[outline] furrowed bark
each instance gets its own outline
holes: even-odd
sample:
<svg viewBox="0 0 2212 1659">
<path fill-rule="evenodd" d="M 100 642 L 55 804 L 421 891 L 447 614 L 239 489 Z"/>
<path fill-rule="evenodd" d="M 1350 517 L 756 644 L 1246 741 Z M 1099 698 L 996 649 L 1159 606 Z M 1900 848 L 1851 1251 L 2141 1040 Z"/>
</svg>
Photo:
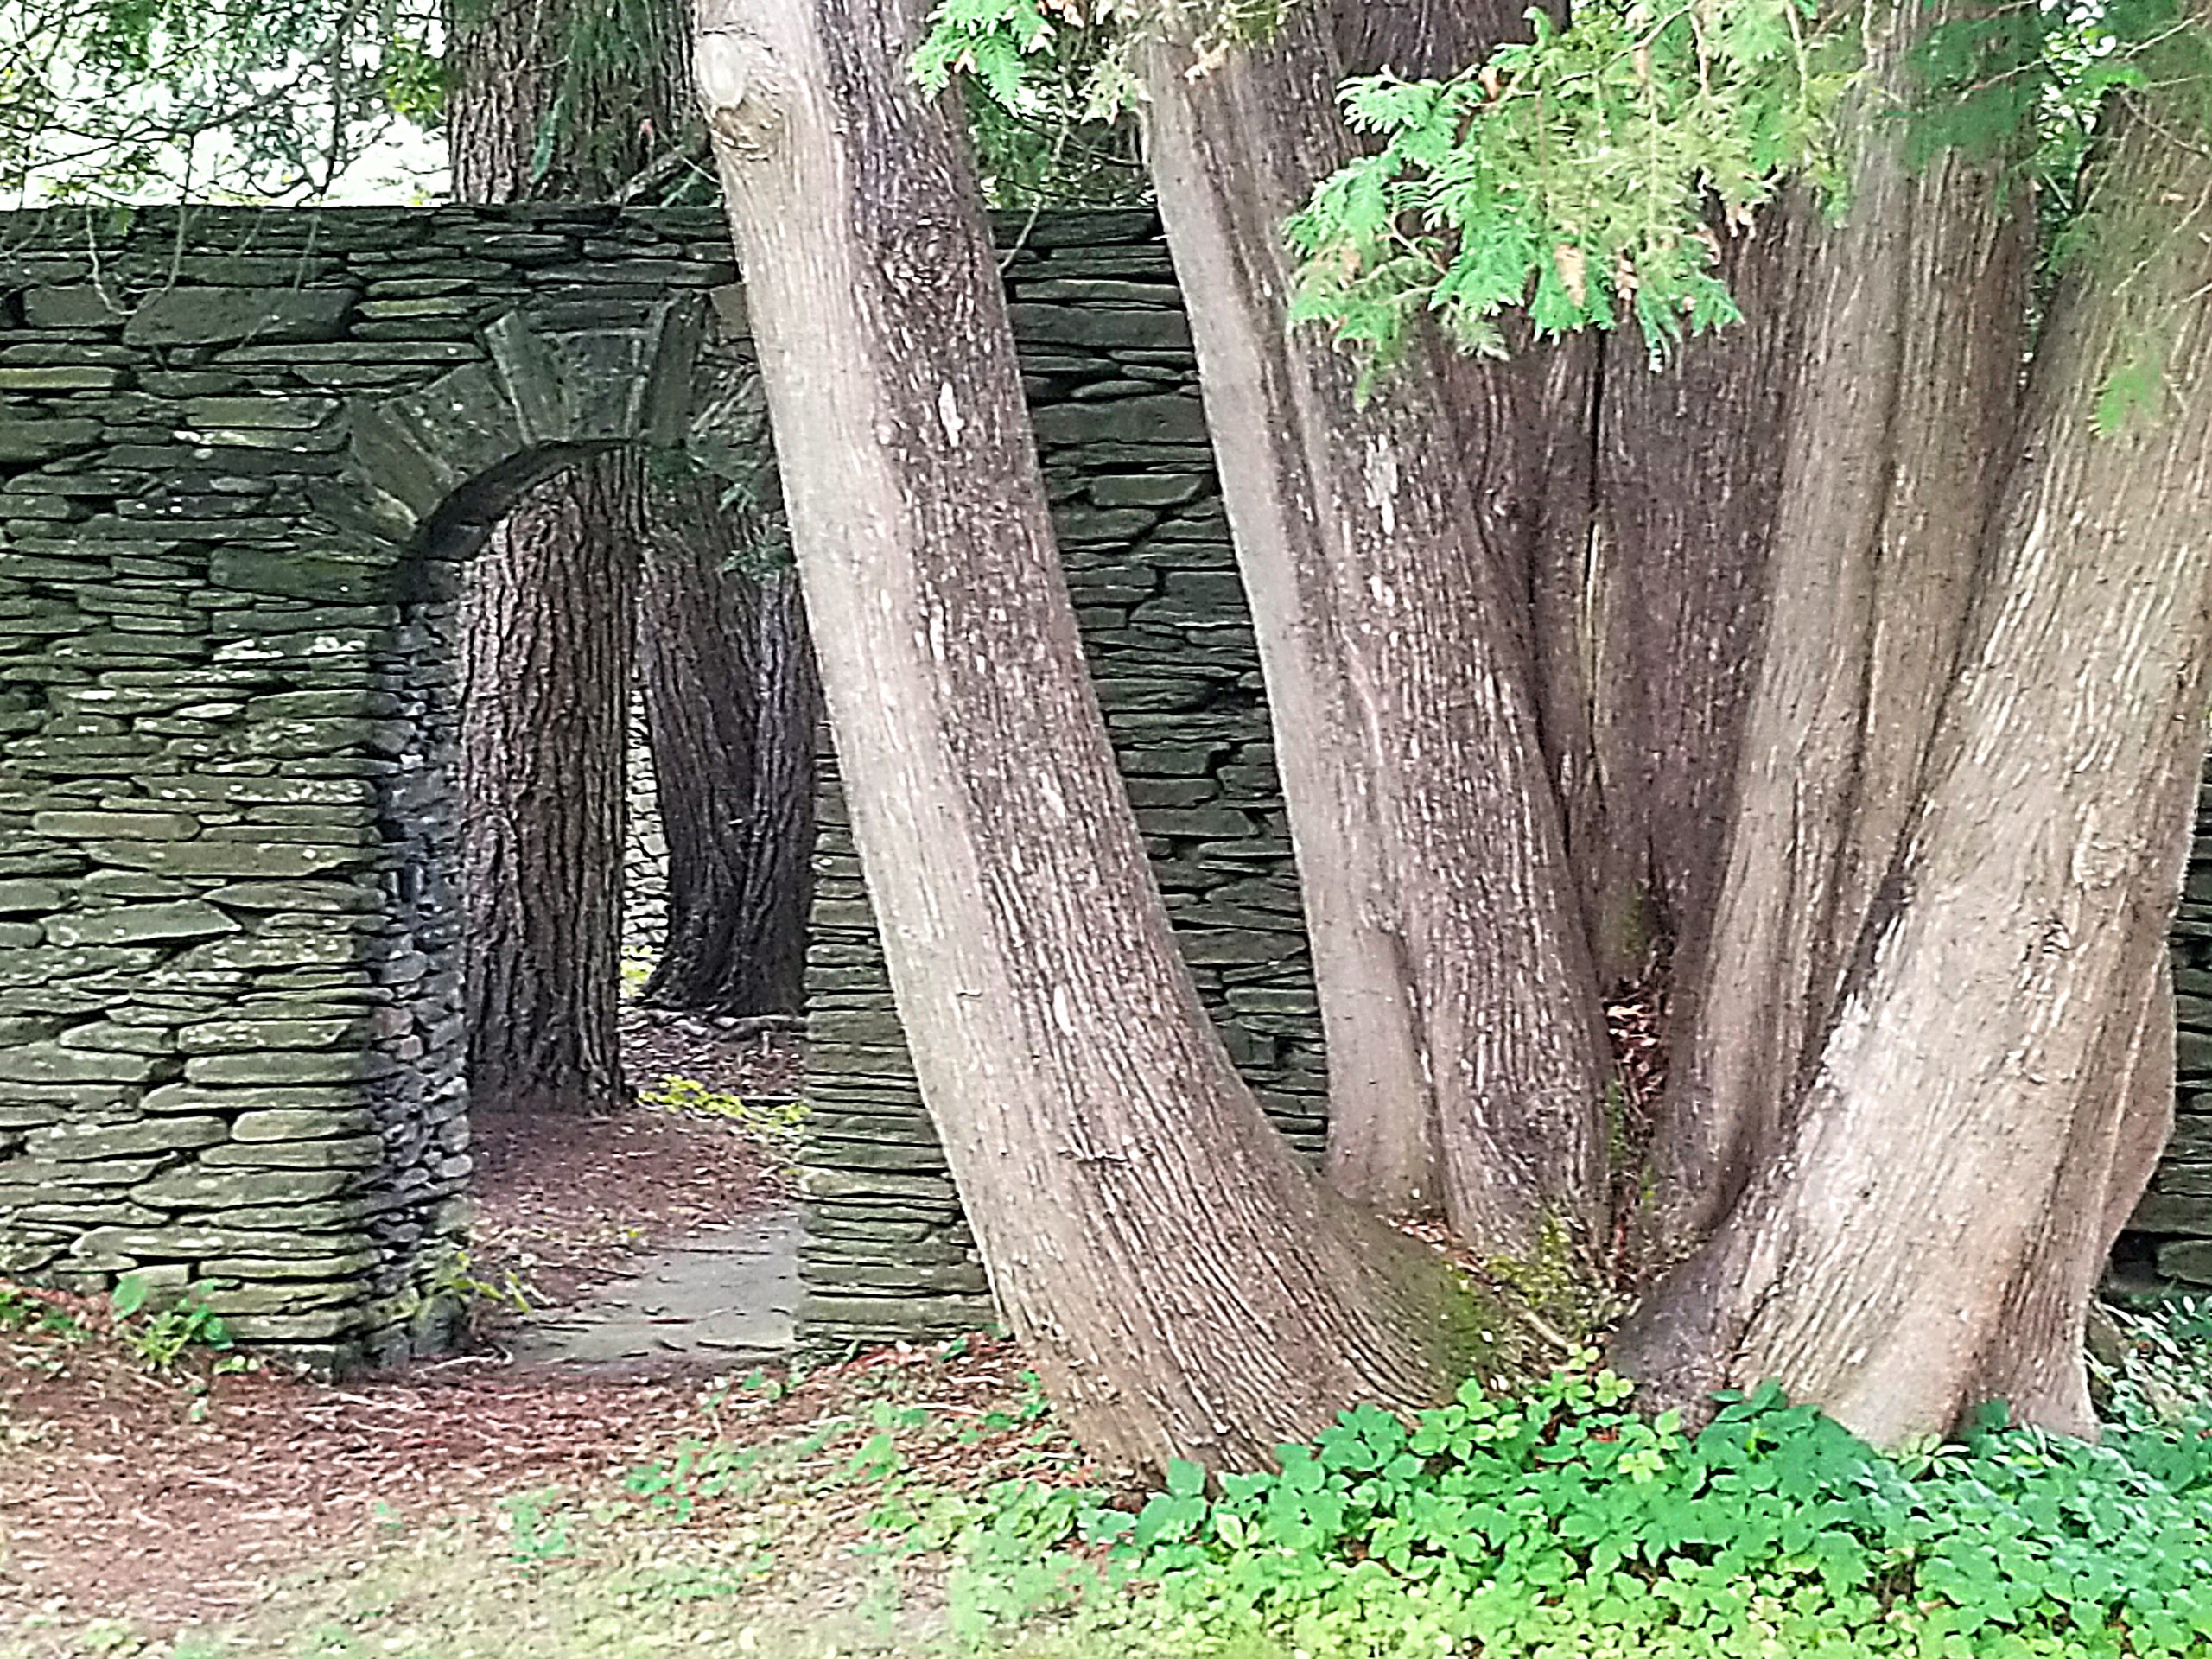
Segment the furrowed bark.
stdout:
<svg viewBox="0 0 2212 1659">
<path fill-rule="evenodd" d="M 2164 1109 L 2148 1105 L 2153 1078 L 2166 1088 L 2156 951 L 2176 904 L 2204 742 L 2206 661 L 2212 646 L 2212 155 L 2169 138 L 2170 123 L 2130 120 L 2094 197 L 2107 257 L 2061 293 L 2037 354 L 2015 461 L 1987 542 L 1988 591 L 1927 762 L 1924 797 L 1785 1141 L 1720 1230 L 1623 1332 L 1617 1360 L 1675 1400 L 1771 1376 L 1879 1441 L 1948 1428 L 1980 1399 L 2005 1391 L 2024 1419 L 2077 1432 L 2088 1428 L 2078 1346 L 2093 1268 L 2145 1179 Z M 2103 436 L 2095 413 L 2111 375 L 2151 353 L 2158 406 Z"/>
<path fill-rule="evenodd" d="M 741 1018 L 801 1008 L 813 840 L 814 753 L 819 702 L 802 599 L 787 570 L 753 575 L 738 566 L 758 555 L 768 519 L 764 507 L 724 505 L 719 478 L 654 479 L 646 496 L 649 550 L 639 613 L 640 680 L 668 856 L 669 938 L 641 995 L 652 1005 Z"/>
<path fill-rule="evenodd" d="M 1731 797 L 1720 870 L 1709 938 L 1699 938 L 1681 996 L 1687 1015 L 1654 1143 L 1648 1210 L 1638 1218 L 1646 1270 L 1677 1259 L 1710 1232 L 1780 1138 L 1898 849 L 1976 592 L 1988 522 L 2017 407 L 2029 265 L 2018 216 L 2001 210 L 1997 180 L 1951 156 L 1910 173 L 1886 100 L 1872 93 L 1858 118 L 1860 152 L 1848 221 L 1834 231 L 1794 231 L 1802 263 L 1795 288 L 1803 332 L 1779 378 L 1789 387 L 1777 505 L 1763 579 L 1767 599 Z M 1902 97 L 1917 17 L 1899 10 L 1875 49 L 1874 84 Z M 1725 710 L 1720 684 L 1707 676 L 1705 709 Z"/>
<path fill-rule="evenodd" d="M 1782 430 L 1796 341 L 1787 217 L 1777 213 L 1758 233 L 1726 236 L 1724 268 L 1745 320 L 1656 361 L 1633 330 L 1606 338 L 1594 405 L 1585 417 L 1585 503 L 1554 505 L 1539 561 L 1539 643 L 1572 691 L 1554 698 L 1546 720 L 1602 983 L 1610 988 L 1638 980 L 1663 951 L 1678 1030 L 1707 961 L 1706 937 L 1726 855 L 1744 714 L 1766 607 L 1770 551 L 1782 483 L 1775 434 Z"/>
<path fill-rule="evenodd" d="M 2130 957 L 2150 967 L 2139 974 L 2141 989 L 2115 996 L 2085 1064 L 2069 1136 L 2044 1201 L 2045 1223 L 2016 1271 L 1980 1363 L 1975 1393 L 1981 1397 L 2005 1402 L 2014 1416 L 2090 1439 L 2098 1430 L 2084 1359 L 2085 1320 L 2114 1242 L 2154 1169 L 2173 1124 L 2174 1026 L 2167 940 L 2153 918 L 2159 906 L 2146 893 L 2131 919 Z"/>
<path fill-rule="evenodd" d="M 776 426 L 787 507 L 860 851 L 922 1088 L 1002 1306 L 1074 1429 L 1104 1455 L 1154 1465 L 1173 1454 L 1249 1467 L 1358 1397 L 1404 1404 L 1431 1397 L 1465 1365 L 1464 1305 L 1433 1259 L 1358 1217 L 1300 1169 L 1236 1074 L 1183 969 L 1105 735 L 1058 569 L 992 248 L 947 108 L 924 99 L 905 73 L 920 4 L 835 0 L 713 0 L 702 13 L 697 58 Z"/>
<path fill-rule="evenodd" d="M 702 476 L 657 481 L 646 496 L 646 550 L 637 617 L 639 682 L 667 861 L 668 929 L 641 1000 L 659 1006 L 742 1015 L 766 1010 L 732 1005 L 742 998 L 729 981 L 745 967 L 734 943 L 747 875 L 746 853 L 760 718 L 755 594 L 753 585 L 727 568 L 736 550 L 733 525 L 719 510 L 720 480 Z"/>
<path fill-rule="evenodd" d="M 808 930 L 813 888 L 812 863 L 815 838 L 816 744 L 822 699 L 802 590 L 795 574 L 783 570 L 761 580 L 757 600 L 760 726 L 747 830 L 746 881 L 740 893 L 736 959 L 745 964 L 747 1013 L 800 1012 L 804 1007 Z"/>
<path fill-rule="evenodd" d="M 649 549 L 639 620 L 640 679 L 660 817 L 667 832 L 668 942 L 642 994 L 652 1005 L 737 1017 L 797 1011 L 803 1002 L 805 937 L 812 882 L 814 759 L 819 702 L 802 601 L 785 568 L 781 505 L 773 488 L 773 452 L 755 365 L 719 334 L 703 348 L 693 378 L 698 415 L 689 461 L 682 467 L 649 466 L 645 500 Z"/>
<path fill-rule="evenodd" d="M 1446 399 L 1448 370 L 1433 342 L 1419 347 L 1363 407 L 1353 364 L 1318 330 L 1289 330 L 1286 313 L 1294 276 L 1280 226 L 1314 183 L 1352 153 L 1333 99 L 1344 70 L 1325 19 L 1300 10 L 1269 41 L 1195 74 L 1189 52 L 1158 48 L 1147 63 L 1149 147 L 1162 210 L 1192 322 L 1217 459 L 1273 703 L 1331 1060 L 1330 1178 L 1347 1194 L 1386 1211 L 1440 1204 L 1459 1235 L 1484 1250 L 1527 1252 L 1558 1222 L 1585 1240 L 1599 1227 L 1604 1195 L 1602 1019 L 1541 747 L 1525 632 L 1526 597 L 1511 551 L 1490 548 Z"/>
<path fill-rule="evenodd" d="M 531 492 L 493 532 L 473 562 L 462 607 L 463 896 L 467 920 L 467 981 L 471 1100 L 478 1109 L 564 1111 L 610 1109 L 625 1098 L 619 1050 L 620 858 L 626 813 L 625 747 L 639 531 L 635 467 L 620 456 L 586 461 Z"/>
<path fill-rule="evenodd" d="M 619 1040 L 620 873 L 627 804 L 623 779 L 639 552 L 640 472 L 636 457 L 615 454 L 584 462 L 533 487 L 471 562 L 463 611 L 468 691 L 463 711 L 461 785 L 472 1099 L 481 1108 L 606 1109 L 625 1099 Z M 456 0 L 448 124 L 456 196 L 474 202 L 603 195 L 642 162 L 677 105 L 665 71 L 609 74 L 565 70 L 572 10 L 504 0 Z M 576 105 L 552 143 L 543 140 L 563 92 Z"/>
</svg>

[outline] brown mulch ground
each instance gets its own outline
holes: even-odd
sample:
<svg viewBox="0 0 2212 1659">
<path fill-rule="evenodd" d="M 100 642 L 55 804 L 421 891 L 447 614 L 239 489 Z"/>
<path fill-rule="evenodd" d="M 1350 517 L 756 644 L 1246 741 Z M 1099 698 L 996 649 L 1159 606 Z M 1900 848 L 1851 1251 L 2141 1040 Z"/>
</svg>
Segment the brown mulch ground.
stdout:
<svg viewBox="0 0 2212 1659">
<path fill-rule="evenodd" d="M 268 1371 L 158 1377 L 110 1340 L 18 1332 L 0 1338 L 0 1637 L 26 1613 L 61 1610 L 79 1618 L 122 1613 L 168 1625 L 221 1617 L 252 1604 L 275 1576 L 338 1547 L 378 1521 L 479 1508 L 515 1491 L 595 1478 L 631 1466 L 699 1425 L 699 1381 L 570 1380 L 520 1371 L 493 1352 L 419 1364 L 397 1374 L 335 1387 Z M 486 1281 L 526 1283 L 534 1300 L 565 1298 L 678 1233 L 779 1200 L 757 1147 L 726 1120 L 642 1108 L 591 1120 L 477 1122 L 479 1225 L 469 1273 Z M 790 1041 L 731 1045 L 664 1024 L 631 1060 L 635 1077 L 652 1081 L 663 1071 L 755 1092 L 794 1069 Z M 59 1300 L 92 1328 L 105 1323 L 96 1304 Z"/>
<path fill-rule="evenodd" d="M 634 1259 L 687 1232 L 726 1222 L 780 1201 L 779 1182 L 760 1146 L 732 1122 L 697 1112 L 641 1109 L 561 1121 L 481 1113 L 472 1121 L 477 1206 L 468 1272 L 487 1287 L 517 1291 L 534 1307 L 567 1303 L 586 1286 L 618 1275 Z M 633 1087 L 648 1098 L 671 1077 L 689 1077 L 717 1090 L 751 1098 L 794 1090 L 804 1060 L 796 1040 L 781 1035 L 730 1040 L 709 1023 L 632 1007 L 624 1012 L 624 1058 Z M 511 1327 L 518 1309 L 491 1302 L 480 1310 L 479 1332 L 492 1343 Z"/>
<path fill-rule="evenodd" d="M 760 1153 L 734 1125 L 702 1116 L 639 1109 L 618 1114 L 551 1122 L 487 1114 L 473 1124 L 478 1203 L 467 1271 L 480 1281 L 499 1285 L 512 1271 L 533 1304 L 566 1302 L 583 1286 L 620 1272 L 627 1258 L 652 1250 L 677 1236 L 735 1218 L 779 1199 L 765 1176 Z"/>
<path fill-rule="evenodd" d="M 746 1096 L 786 1097 L 801 1093 L 804 1053 L 792 1020 L 791 1029 L 747 1030 L 749 1022 L 705 1018 L 649 1008 L 626 1003 L 623 1017 L 624 1061 L 633 1086 L 646 1091 L 672 1075 L 691 1078 L 715 1090 Z"/>
<path fill-rule="evenodd" d="M 152 1376 L 113 1347 L 86 1342 L 43 1376 L 27 1339 L 0 1353 L 0 1421 L 10 1440 L 0 1479 L 0 1626 L 35 1609 L 175 1625 L 219 1618 L 251 1606 L 275 1578 L 378 1522 L 472 1508 L 517 1490 L 579 1480 L 632 1465 L 682 1433 L 694 1420 L 696 1384 L 569 1384 L 512 1374 L 482 1360 L 429 1364 L 356 1387 L 329 1387 L 273 1373 L 213 1377 L 203 1396 L 181 1379 Z"/>
</svg>

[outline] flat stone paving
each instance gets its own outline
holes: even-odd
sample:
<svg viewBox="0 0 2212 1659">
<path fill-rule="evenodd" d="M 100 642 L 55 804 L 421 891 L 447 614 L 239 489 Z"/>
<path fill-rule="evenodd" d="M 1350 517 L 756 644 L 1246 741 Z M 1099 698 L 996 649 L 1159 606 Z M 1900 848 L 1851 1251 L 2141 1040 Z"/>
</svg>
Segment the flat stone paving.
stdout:
<svg viewBox="0 0 2212 1659">
<path fill-rule="evenodd" d="M 519 1365 L 581 1374 L 652 1375 L 692 1370 L 721 1370 L 786 1359 L 794 1350 L 801 1222 L 795 1211 L 775 1211 L 730 1226 L 699 1230 L 647 1258 L 635 1273 L 607 1282 L 560 1319 L 534 1321 L 512 1342 L 511 1357 Z"/>
</svg>

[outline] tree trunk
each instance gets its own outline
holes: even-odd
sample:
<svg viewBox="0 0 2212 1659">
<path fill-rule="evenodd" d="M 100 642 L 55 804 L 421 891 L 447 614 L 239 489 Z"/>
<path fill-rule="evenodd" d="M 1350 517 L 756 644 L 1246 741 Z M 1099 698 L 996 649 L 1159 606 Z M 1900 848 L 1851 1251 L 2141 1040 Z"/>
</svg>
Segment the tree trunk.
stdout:
<svg viewBox="0 0 2212 1659">
<path fill-rule="evenodd" d="M 1902 836 L 1975 593 L 1987 524 L 2015 416 L 2030 266 L 2018 218 L 2000 212 L 1999 181 L 1952 156 L 1910 174 L 1886 102 L 1861 123 L 1866 134 L 1848 223 L 1825 234 L 1803 229 L 1796 307 L 1803 319 L 1783 431 L 1780 495 L 1765 559 L 1770 603 L 1748 706 L 1718 901 L 1656 1146 L 1647 1250 L 1658 1266 L 1702 1240 L 1779 1141 Z M 1904 84 L 1911 20 L 1900 13 L 1874 74 Z"/>
<path fill-rule="evenodd" d="M 648 547 L 638 626 L 642 688 L 666 852 L 669 925 L 665 946 L 643 992 L 652 1005 L 735 1017 L 798 1010 L 802 1005 L 813 826 L 813 753 L 818 700 L 797 582 L 782 572 L 760 579 L 733 568 L 744 527 L 737 512 L 722 508 L 716 479 L 658 480 L 648 495 Z"/>
<path fill-rule="evenodd" d="M 463 605 L 467 677 L 461 776 L 471 1097 L 478 1108 L 608 1109 L 626 1098 L 619 1039 L 620 872 L 626 846 L 627 700 L 632 676 L 640 480 L 636 458 L 618 454 L 581 463 L 532 487 L 471 562 Z M 508 201 L 553 192 L 596 194 L 582 151 L 570 137 L 585 111 L 554 126 L 559 105 L 577 99 L 569 12 L 506 0 L 457 0 L 449 74 L 448 129 L 455 195 L 462 200 Z M 610 85 L 592 80 L 584 98 L 594 118 L 620 133 Z M 634 149 L 610 159 L 617 168 L 634 160 Z"/>
<path fill-rule="evenodd" d="M 1292 273 L 1280 226 L 1314 181 L 1351 154 L 1334 97 L 1343 70 L 1325 20 L 1303 10 L 1286 17 L 1275 39 L 1200 74 L 1189 51 L 1156 48 L 1147 67 L 1150 155 L 1196 340 L 1220 472 L 1262 651 L 1301 872 L 1331 1066 L 1330 1176 L 1349 1195 L 1386 1211 L 1441 1205 L 1456 1232 L 1484 1251 L 1527 1253 L 1557 1224 L 1585 1241 L 1599 1229 L 1605 1194 L 1602 1016 L 1539 741 L 1521 592 L 1484 534 L 1443 396 L 1447 372 L 1433 344 L 1417 347 L 1376 397 L 1362 405 L 1351 363 L 1316 331 L 1283 332 Z"/>
<path fill-rule="evenodd" d="M 751 810 L 747 827 L 746 886 L 741 890 L 739 912 L 743 924 L 733 955 L 746 968 L 742 1013 L 798 1012 L 803 1010 L 815 834 L 815 750 L 821 713 L 821 694 L 801 587 L 795 572 L 778 571 L 760 579 L 755 608 L 759 619 L 760 734 L 756 744 Z"/>
<path fill-rule="evenodd" d="M 467 1007 L 471 1099 L 480 1109 L 603 1109 L 625 1098 L 619 1049 L 620 857 L 626 816 L 626 735 L 639 526 L 635 465 L 613 456 L 584 461 L 527 494 L 489 537 L 473 562 L 462 608 L 463 894 L 467 924 Z"/>
<path fill-rule="evenodd" d="M 690 118 L 686 61 L 688 14 L 678 0 L 610 7 L 581 0 L 446 0 L 448 32 L 447 118 L 454 195 L 462 201 L 588 201 L 613 199 L 627 182 L 682 144 Z"/>
<path fill-rule="evenodd" d="M 1885 880 L 1783 1140 L 1719 1230 L 1622 1333 L 1618 1361 L 1678 1400 L 1772 1376 L 1881 1441 L 1948 1427 L 1976 1401 L 2007 1392 L 2016 1415 L 2074 1433 L 2092 1431 L 2080 1347 L 2086 1298 L 2103 1252 L 2147 1176 L 2169 1082 L 2160 958 L 2179 883 L 2204 743 L 2206 655 L 2212 651 L 2212 289 L 2204 286 L 2204 245 L 2212 226 L 2212 157 L 2158 121 L 2129 121 L 2094 197 L 2110 256 L 2062 291 L 2037 357 L 2014 464 L 1980 550 L 1987 580 L 1962 665 L 1920 768 L 1926 783 L 1899 856 Z M 2110 437 L 2096 430 L 2100 398 L 2114 373 L 2147 352 L 2158 405 Z M 1941 292 L 1914 286 L 1907 308 L 1938 305 Z"/>
<path fill-rule="evenodd" d="M 1603 988 L 1633 984 L 1656 971 L 1669 996 L 1670 1032 L 1689 1016 L 1708 957 L 1706 940 L 1726 855 L 1743 721 L 1767 604 L 1770 542 L 1783 479 L 1775 435 L 1783 430 L 1798 330 L 1789 284 L 1790 238 L 1779 213 L 1752 235 L 1723 233 L 1726 274 L 1746 321 L 1656 362 L 1634 331 L 1605 338 L 1580 436 L 1588 451 L 1579 502 L 1553 486 L 1537 556 L 1535 634 L 1544 672 L 1547 747 L 1559 785 Z"/>
<path fill-rule="evenodd" d="M 921 5 L 844 0 L 714 0 L 702 15 L 698 60 L 777 429 L 791 522 L 859 848 L 921 1085 L 1003 1309 L 1075 1429 L 1103 1455 L 1154 1465 L 1175 1454 L 1249 1467 L 1358 1397 L 1404 1405 L 1432 1397 L 1471 1363 L 1465 1306 L 1434 1259 L 1358 1216 L 1309 1178 L 1269 1127 L 1205 1018 L 1182 964 L 1108 744 L 1058 568 L 993 251 L 946 107 L 924 99 L 905 73 Z"/>
<path fill-rule="evenodd" d="M 644 582 L 643 683 L 669 851 L 669 944 L 647 990 L 663 1006 L 741 1014 L 794 1009 L 800 1002 L 810 835 L 812 715 L 802 620 L 787 604 L 755 609 L 727 602 L 745 581 L 724 571 L 729 540 L 713 486 L 651 478 L 637 455 L 610 456 L 539 486 L 474 563 L 473 664 L 480 701 L 501 705 L 469 720 L 464 772 L 464 834 L 486 842 L 471 852 L 471 1078 L 478 1100 L 613 1103 L 623 1097 L 618 1029 L 620 887 L 626 796 L 604 809 L 604 774 L 627 759 L 621 728 L 607 713 L 627 698 L 641 500 L 657 526 L 685 525 L 685 535 L 659 537 Z M 678 140 L 686 47 L 683 13 L 673 4 L 604 16 L 571 6 L 463 0 L 455 20 L 450 124 L 456 193 L 465 200 L 604 199 Z M 527 788 L 543 755 L 581 766 L 579 789 Z M 764 662 L 779 674 L 764 704 L 755 671 Z M 573 584 L 592 558 L 621 566 Z M 777 631 L 763 652 L 750 636 L 764 626 Z M 756 731 L 765 709 L 779 722 Z"/>
</svg>

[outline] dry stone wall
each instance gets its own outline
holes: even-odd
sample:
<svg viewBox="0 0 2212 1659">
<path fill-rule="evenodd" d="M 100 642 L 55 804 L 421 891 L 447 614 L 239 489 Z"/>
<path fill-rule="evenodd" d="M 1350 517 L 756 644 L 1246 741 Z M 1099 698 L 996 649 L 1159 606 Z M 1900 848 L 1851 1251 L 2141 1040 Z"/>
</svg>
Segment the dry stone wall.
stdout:
<svg viewBox="0 0 2212 1659">
<path fill-rule="evenodd" d="M 713 446 L 688 405 L 692 363 L 735 266 L 713 215 L 442 210 L 0 215 L 0 1270 L 89 1288 L 126 1271 L 202 1288 L 242 1337 L 334 1366 L 440 1344 L 449 1310 L 437 1282 L 466 1223 L 467 1153 L 453 861 L 454 599 L 461 562 L 524 482 L 578 455 L 626 443 Z"/>
<path fill-rule="evenodd" d="M 2168 1152 L 2115 1255 L 2115 1275 L 2127 1287 L 2156 1291 L 2178 1286 L 2196 1292 L 2212 1287 L 2212 785 L 2200 791 L 2196 837 L 2171 940 L 2177 1020 L 2177 1118 Z"/>
</svg>

